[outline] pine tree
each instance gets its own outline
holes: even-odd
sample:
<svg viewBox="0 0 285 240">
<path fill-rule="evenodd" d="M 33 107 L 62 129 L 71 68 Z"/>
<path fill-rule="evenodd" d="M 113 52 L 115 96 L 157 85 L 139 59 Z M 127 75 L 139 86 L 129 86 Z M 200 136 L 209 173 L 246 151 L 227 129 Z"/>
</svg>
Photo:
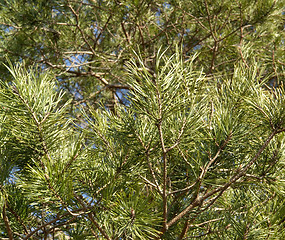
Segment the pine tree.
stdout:
<svg viewBox="0 0 285 240">
<path fill-rule="evenodd" d="M 284 222 L 285 105 L 284 92 L 284 7 L 281 1 L 266 0 L 250 1 L 134 1 L 78 1 L 26 1 L 1 1 L 0 16 L 1 42 L 0 46 L 1 72 L 0 99 L 0 239 L 223 239 L 285 239 Z"/>
</svg>

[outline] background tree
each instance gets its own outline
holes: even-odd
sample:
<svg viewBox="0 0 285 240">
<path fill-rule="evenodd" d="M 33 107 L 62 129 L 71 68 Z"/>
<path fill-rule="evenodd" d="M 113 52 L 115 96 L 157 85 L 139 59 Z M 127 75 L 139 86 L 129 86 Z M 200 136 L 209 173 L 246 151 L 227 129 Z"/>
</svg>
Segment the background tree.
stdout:
<svg viewBox="0 0 285 240">
<path fill-rule="evenodd" d="M 2 83 L 0 94 L 1 144 L 0 152 L 1 182 L 1 214 L 0 235 L 10 239 L 161 239 L 279 239 L 284 237 L 284 117 L 285 113 L 283 81 L 284 75 L 284 19 L 282 1 L 241 1 L 234 3 L 227 1 L 29 1 L 3 1 L 1 7 L 1 58 L 9 67 L 1 65 Z M 13 66 L 7 59 L 25 64 Z M 135 58 L 133 50 L 139 53 Z"/>
<path fill-rule="evenodd" d="M 85 102 L 97 107 L 99 102 L 104 98 L 105 103 L 112 106 L 116 102 L 124 102 L 123 95 L 129 87 L 126 83 L 123 67 L 125 62 L 129 60 L 133 50 L 140 51 L 147 67 L 154 70 L 156 53 L 160 47 L 169 48 L 168 54 L 172 55 L 175 51 L 175 44 L 182 45 L 183 56 L 186 60 L 191 58 L 196 51 L 200 53 L 195 60 L 194 68 L 203 68 L 206 74 L 213 77 L 233 73 L 235 64 L 241 60 L 248 66 L 252 64 L 250 56 L 255 55 L 255 60 L 266 66 L 267 74 L 272 73 L 271 80 L 278 83 L 284 78 L 284 28 L 283 1 L 277 0 L 262 0 L 252 1 L 242 0 L 235 2 L 228 0 L 224 1 L 209 1 L 205 0 L 185 1 L 144 0 L 104 1 L 100 0 L 84 1 L 39 0 L 33 1 L 18 0 L 1 2 L 0 22 L 1 30 L 0 57 L 4 63 L 7 55 L 12 62 L 25 60 L 30 64 L 37 62 L 44 68 L 53 69 L 57 77 L 59 87 L 68 91 L 73 100 L 74 105 Z M 6 72 L 5 67 L 1 66 L 2 73 Z"/>
</svg>

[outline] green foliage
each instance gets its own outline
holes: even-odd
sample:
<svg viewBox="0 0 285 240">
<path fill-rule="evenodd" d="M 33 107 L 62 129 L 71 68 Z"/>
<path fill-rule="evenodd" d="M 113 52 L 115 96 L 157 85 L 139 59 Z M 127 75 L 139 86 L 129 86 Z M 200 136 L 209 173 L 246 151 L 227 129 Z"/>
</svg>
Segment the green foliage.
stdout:
<svg viewBox="0 0 285 240">
<path fill-rule="evenodd" d="M 284 72 L 284 1 L 199 1 L 162 0 L 148 1 L 78 1 L 53 0 L 49 1 L 0 1 L 0 58 L 1 64 L 0 107 L 0 238 L 19 239 L 266 239 L 285 239 L 284 222 L 285 105 Z"/>
</svg>

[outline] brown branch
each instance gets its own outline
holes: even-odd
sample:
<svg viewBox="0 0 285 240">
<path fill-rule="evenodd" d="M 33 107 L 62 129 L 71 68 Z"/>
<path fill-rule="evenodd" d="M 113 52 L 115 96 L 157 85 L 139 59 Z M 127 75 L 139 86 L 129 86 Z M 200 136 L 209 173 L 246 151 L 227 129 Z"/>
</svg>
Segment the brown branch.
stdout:
<svg viewBox="0 0 285 240">
<path fill-rule="evenodd" d="M 4 223 L 8 234 L 9 240 L 13 240 L 14 238 L 13 236 L 13 232 L 10 226 L 9 220 L 6 214 L 6 202 L 4 202 L 2 210 L 2 214 Z"/>
<path fill-rule="evenodd" d="M 207 192 L 202 196 L 198 195 L 192 203 L 167 223 L 167 227 L 169 227 L 173 225 L 190 211 L 196 207 L 203 203 L 204 200 L 208 198 L 217 193 L 219 194 L 210 202 L 210 203 L 206 208 L 210 207 L 229 187 L 239 179 L 246 174 L 247 170 L 254 164 L 264 150 L 268 145 L 272 139 L 277 133 L 285 131 L 285 129 L 275 129 L 268 137 L 258 151 L 247 165 L 242 169 L 238 171 L 236 175 L 231 178 L 230 181 L 222 186 L 215 189 L 209 192 Z M 165 231 L 167 230 L 163 230 L 163 234 Z"/>
<path fill-rule="evenodd" d="M 84 42 L 85 42 L 89 49 L 93 54 L 94 55 L 96 55 L 96 52 L 95 51 L 86 38 L 84 33 L 80 26 L 79 25 L 79 16 L 70 4 L 68 6 L 75 17 L 76 22 L 76 26 L 79 31 Z"/>
<path fill-rule="evenodd" d="M 88 71 L 84 72 L 80 71 L 76 71 L 68 69 L 68 70 L 64 71 L 67 73 L 74 74 L 76 78 L 77 77 L 80 76 L 84 77 L 93 76 L 97 78 L 104 86 L 105 88 L 114 89 L 131 89 L 131 87 L 127 85 L 119 84 L 111 84 L 103 77 L 102 76 L 106 74 L 104 73 L 96 73 L 92 71 Z M 53 68 L 59 69 L 62 70 L 68 66 L 64 65 L 55 65 L 47 61 L 44 61 L 45 63 L 46 64 Z M 78 66 L 82 66 L 86 64 L 85 63 L 83 64 L 79 64 Z M 96 95 L 94 93 L 90 98 Z M 87 64 L 91 63 L 89 62 L 90 63 L 86 63 Z"/>
<path fill-rule="evenodd" d="M 127 32 L 126 31 L 124 24 L 124 22 L 121 22 L 122 29 L 126 39 L 128 43 L 129 45 L 130 43 L 130 38 Z"/>
<path fill-rule="evenodd" d="M 189 221 L 187 218 L 186 220 L 183 227 L 181 234 L 180 234 L 178 239 L 181 240 L 183 239 L 189 228 Z"/>
<path fill-rule="evenodd" d="M 230 140 L 232 136 L 232 132 L 231 131 L 227 138 L 222 145 L 218 150 L 215 156 L 212 158 L 210 160 L 206 167 L 203 169 L 200 175 L 196 180 L 194 183 L 189 186 L 185 188 L 176 190 L 169 193 L 169 195 L 172 194 L 176 193 L 183 192 L 187 191 L 193 188 L 198 182 L 201 183 L 201 181 L 205 176 L 207 172 L 210 167 L 215 161 L 219 155 L 223 150 L 226 146 Z M 199 190 L 199 187 L 198 188 Z"/>
<path fill-rule="evenodd" d="M 100 37 L 101 37 L 102 33 L 103 32 L 104 32 L 113 16 L 113 15 L 111 12 L 106 22 L 103 27 L 100 31 L 100 32 L 96 38 L 94 42 L 94 44 L 93 49 L 95 50 Z"/>
<path fill-rule="evenodd" d="M 175 190 L 168 193 L 168 195 L 171 195 L 177 193 L 185 192 L 193 188 L 198 182 L 200 178 L 199 176 L 194 183 L 182 189 Z"/>
<path fill-rule="evenodd" d="M 14 210 L 15 209 L 12 209 L 10 205 L 7 203 L 7 205 L 8 211 L 12 213 L 17 220 L 23 227 L 26 234 L 28 234 L 28 230 L 26 226 L 20 217 Z"/>
<path fill-rule="evenodd" d="M 63 214 L 59 216 L 59 215 L 54 219 L 38 227 L 32 231 L 23 238 L 23 240 L 27 240 L 28 239 L 33 235 L 43 228 L 54 223 L 59 220 L 63 218 L 62 217 L 69 215 L 71 214 L 69 213 L 65 213 Z M 78 209 L 74 211 L 73 210 L 73 214 L 74 214 L 79 211 L 81 211 L 84 209 Z M 84 212 L 80 214 L 85 214 L 85 212 Z"/>
<path fill-rule="evenodd" d="M 195 207 L 200 205 L 202 201 L 202 197 L 198 196 L 197 196 L 195 200 L 182 211 L 168 222 L 167 225 L 168 228 L 174 224 L 184 216 L 191 210 L 195 208 Z M 163 234 L 165 231 L 164 229 Z"/>
<path fill-rule="evenodd" d="M 230 179 L 230 181 L 222 186 L 215 189 L 207 193 L 203 196 L 203 200 L 204 200 L 215 194 L 219 192 L 218 196 L 222 195 L 229 187 L 239 179 L 244 176 L 249 168 L 253 165 L 264 150 L 268 145 L 272 139 L 278 132 L 279 131 L 275 129 L 268 137 L 261 147 L 255 155 L 251 160 L 244 168 L 240 170 L 240 169 L 237 170 L 237 174 Z M 212 204 L 216 201 L 217 197 L 213 199 L 213 203 Z"/>
<path fill-rule="evenodd" d="M 99 231 L 107 240 L 110 240 L 110 238 L 106 232 L 105 231 L 94 218 L 92 212 L 89 212 L 87 213 L 88 217 L 93 224 Z M 82 200 L 83 198 L 82 196 L 78 196 L 74 191 L 73 194 L 78 201 L 81 205 L 85 211 L 88 211 L 88 207 L 86 205 Z M 93 233 L 95 237 L 97 235 Z"/>
<path fill-rule="evenodd" d="M 135 134 L 138 139 L 138 140 L 144 149 L 145 150 L 146 158 L 149 170 L 151 174 L 152 178 L 154 182 L 155 188 L 161 196 L 163 196 L 163 192 L 160 187 L 154 171 L 153 168 L 152 164 L 149 158 L 149 152 L 153 149 L 150 149 L 150 145 L 152 141 L 149 141 L 148 146 L 145 146 L 144 142 L 143 141 L 137 132 L 135 130 Z M 144 179 L 147 183 L 151 185 L 154 184 L 150 181 L 146 179 Z"/>
<path fill-rule="evenodd" d="M 208 170 L 212 164 L 213 164 L 220 154 L 224 149 L 229 142 L 232 136 L 232 132 L 230 130 L 230 132 L 223 144 L 220 146 L 216 154 L 213 158 L 212 157 L 203 171 L 203 176 L 202 174 L 201 179 L 204 178 L 205 175 Z"/>
<path fill-rule="evenodd" d="M 193 15 L 188 11 L 184 11 L 186 10 L 181 8 L 179 9 L 185 12 L 183 13 L 185 13 L 191 17 L 195 19 L 196 23 L 198 23 L 205 31 L 206 29 L 206 32 L 210 33 L 211 32 L 198 18 Z"/>
<path fill-rule="evenodd" d="M 71 223 L 77 219 L 77 216 L 75 216 L 73 217 L 67 221 L 63 223 L 61 223 L 49 228 L 47 231 L 48 233 L 52 231 L 53 229 L 54 231 L 61 226 L 66 226 Z M 63 231 L 60 229 L 58 229 L 58 231 Z"/>
</svg>

